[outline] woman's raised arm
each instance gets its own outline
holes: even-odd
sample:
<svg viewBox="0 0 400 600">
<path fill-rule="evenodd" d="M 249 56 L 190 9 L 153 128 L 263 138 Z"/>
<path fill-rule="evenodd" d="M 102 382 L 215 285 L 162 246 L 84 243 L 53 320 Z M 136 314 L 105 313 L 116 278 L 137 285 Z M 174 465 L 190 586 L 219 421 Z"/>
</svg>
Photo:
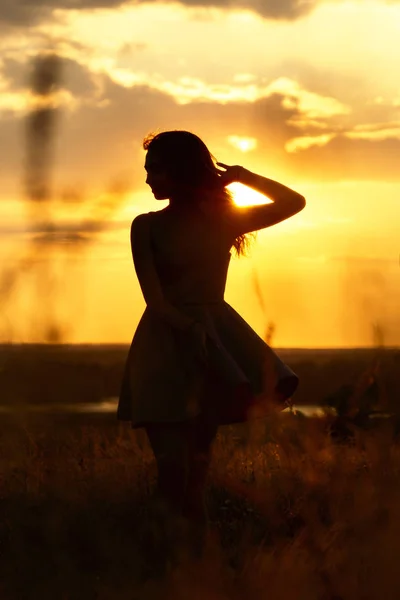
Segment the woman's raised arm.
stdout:
<svg viewBox="0 0 400 600">
<path fill-rule="evenodd" d="M 230 218 L 235 235 L 241 235 L 262 229 L 271 226 L 287 219 L 299 212 L 305 207 L 306 202 L 304 196 L 289 188 L 277 182 L 252 172 L 240 166 L 234 166 L 230 167 L 221 163 L 216 163 L 227 170 L 221 173 L 221 180 L 224 186 L 236 181 L 255 190 L 269 198 L 273 202 L 263 205 L 259 205 L 240 208 L 239 207 L 232 211 Z"/>
</svg>

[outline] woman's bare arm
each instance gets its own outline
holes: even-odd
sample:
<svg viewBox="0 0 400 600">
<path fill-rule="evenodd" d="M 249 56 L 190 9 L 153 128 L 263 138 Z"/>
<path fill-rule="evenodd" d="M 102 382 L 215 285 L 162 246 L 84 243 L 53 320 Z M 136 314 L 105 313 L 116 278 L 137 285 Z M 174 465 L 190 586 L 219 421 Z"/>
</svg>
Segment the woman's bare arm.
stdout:
<svg viewBox="0 0 400 600">
<path fill-rule="evenodd" d="M 177 309 L 165 299 L 156 269 L 154 264 L 152 247 L 150 241 L 150 230 L 149 223 L 150 215 L 142 214 L 135 218 L 132 223 L 131 230 L 131 246 L 133 259 L 136 272 L 143 295 L 148 308 L 164 320 L 174 327 L 183 330 L 189 329 L 195 322 L 194 320 Z"/>
<path fill-rule="evenodd" d="M 305 207 L 306 202 L 304 196 L 282 184 L 252 172 L 242 167 L 230 167 L 223 165 L 227 170 L 222 176 L 230 183 L 236 181 L 255 190 L 269 198 L 272 202 L 267 204 L 240 208 L 235 208 L 231 217 L 233 227 L 236 235 L 244 234 L 271 226 L 287 219 L 299 212 Z"/>
</svg>

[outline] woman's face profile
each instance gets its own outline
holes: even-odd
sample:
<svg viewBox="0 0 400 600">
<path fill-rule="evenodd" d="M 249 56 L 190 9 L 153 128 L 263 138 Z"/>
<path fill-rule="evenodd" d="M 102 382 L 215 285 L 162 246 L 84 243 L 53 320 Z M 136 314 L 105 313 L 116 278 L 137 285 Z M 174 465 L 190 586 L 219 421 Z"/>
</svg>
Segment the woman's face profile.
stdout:
<svg viewBox="0 0 400 600">
<path fill-rule="evenodd" d="M 155 199 L 160 200 L 169 199 L 172 191 L 172 183 L 170 178 L 167 173 L 167 171 L 160 158 L 153 152 L 149 150 L 147 153 L 145 163 L 145 168 L 147 175 L 146 182 L 151 189 Z"/>
</svg>

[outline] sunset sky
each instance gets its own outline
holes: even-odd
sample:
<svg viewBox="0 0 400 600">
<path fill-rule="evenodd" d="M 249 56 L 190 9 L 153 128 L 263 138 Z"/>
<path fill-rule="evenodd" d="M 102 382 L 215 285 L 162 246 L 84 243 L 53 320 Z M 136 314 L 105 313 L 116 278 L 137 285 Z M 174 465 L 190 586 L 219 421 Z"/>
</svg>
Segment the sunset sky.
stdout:
<svg viewBox="0 0 400 600">
<path fill-rule="evenodd" d="M 165 207 L 165 202 L 156 202 L 145 184 L 143 137 L 151 130 L 188 129 L 200 135 L 220 162 L 239 165 L 288 185 L 306 196 L 307 208 L 292 219 L 259 233 L 248 258 L 232 260 L 225 299 L 262 335 L 269 321 L 277 326 L 273 344 L 282 347 L 327 347 L 372 345 L 374 324 L 380 327 L 387 345 L 400 345 L 400 2 L 386 0 L 184 0 L 178 2 L 99 0 L 37 0 L 30 7 L 13 0 L 0 3 L 0 253 L 0 338 L 16 342 L 43 340 L 50 324 L 58 327 L 65 342 L 130 342 L 144 306 L 132 263 L 129 242 L 130 223 L 137 214 Z M 50 101 L 60 108 L 49 175 L 51 199 L 38 206 L 27 198 L 23 185 L 26 160 L 25 118 L 38 101 L 29 89 L 29 75 L 34 55 L 51 49 L 62 58 L 62 84 Z M 256 194 L 237 184 L 234 190 L 237 203 L 246 204 L 261 201 Z M 256 281 L 263 297 L 256 293 Z"/>
</svg>

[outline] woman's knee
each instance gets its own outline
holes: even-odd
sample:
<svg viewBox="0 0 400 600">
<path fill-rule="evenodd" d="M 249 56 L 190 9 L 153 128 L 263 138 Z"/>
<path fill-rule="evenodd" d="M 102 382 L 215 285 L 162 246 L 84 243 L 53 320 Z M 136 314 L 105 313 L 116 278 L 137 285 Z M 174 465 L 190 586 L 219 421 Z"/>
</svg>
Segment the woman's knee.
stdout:
<svg viewBox="0 0 400 600">
<path fill-rule="evenodd" d="M 184 492 L 187 476 L 187 459 L 185 454 L 182 450 L 180 442 L 171 435 L 168 428 L 154 427 L 148 429 L 148 436 L 156 462 L 158 474 L 157 483 L 158 490 L 163 495 L 171 499 L 176 501 Z"/>
</svg>

